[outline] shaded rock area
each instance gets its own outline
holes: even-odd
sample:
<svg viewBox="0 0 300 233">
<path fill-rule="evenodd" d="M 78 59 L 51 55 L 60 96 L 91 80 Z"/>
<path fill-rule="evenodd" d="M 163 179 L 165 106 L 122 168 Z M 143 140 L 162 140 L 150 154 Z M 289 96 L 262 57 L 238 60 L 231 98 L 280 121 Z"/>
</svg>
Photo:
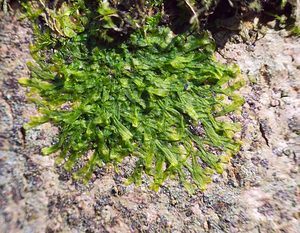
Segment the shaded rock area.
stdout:
<svg viewBox="0 0 300 233">
<path fill-rule="evenodd" d="M 29 24 L 22 22 L 11 16 L 5 16 L 0 12 L 0 232 L 6 233 L 31 232 L 211 232 L 283 232 L 288 233 L 299 232 L 299 177 L 300 143 L 299 139 L 300 123 L 299 107 L 300 69 L 300 38 L 285 37 L 285 31 L 276 31 L 269 29 L 263 37 L 250 45 L 245 43 L 227 43 L 217 56 L 220 61 L 226 63 L 237 63 L 240 67 L 247 84 L 241 91 L 246 101 L 240 116 L 229 116 L 235 121 L 240 121 L 243 126 L 241 138 L 244 143 L 241 152 L 234 157 L 223 174 L 214 176 L 212 183 L 205 192 L 189 196 L 177 181 L 169 181 L 156 193 L 147 189 L 147 182 L 140 187 L 123 185 L 124 175 L 129 172 L 133 161 L 125 160 L 117 173 L 108 167 L 98 170 L 88 186 L 73 182 L 68 174 L 54 164 L 54 156 L 42 157 L 39 149 L 50 144 L 57 133 L 57 129 L 48 124 L 25 132 L 21 125 L 38 112 L 33 105 L 26 102 L 25 89 L 19 86 L 17 81 L 19 77 L 30 76 L 25 63 L 31 60 L 28 46 L 33 38 Z"/>
</svg>

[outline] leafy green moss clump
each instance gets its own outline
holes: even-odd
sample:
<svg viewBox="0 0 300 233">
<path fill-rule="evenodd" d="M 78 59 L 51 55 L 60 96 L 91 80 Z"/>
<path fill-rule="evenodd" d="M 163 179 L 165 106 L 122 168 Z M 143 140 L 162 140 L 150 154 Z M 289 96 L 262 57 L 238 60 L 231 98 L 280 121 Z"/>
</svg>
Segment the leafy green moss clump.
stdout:
<svg viewBox="0 0 300 233">
<path fill-rule="evenodd" d="M 203 190 L 210 181 L 210 175 L 215 172 L 222 173 L 223 165 L 231 155 L 239 151 L 239 143 L 233 139 L 233 134 L 240 129 L 237 124 L 216 120 L 221 116 L 239 109 L 244 100 L 233 92 L 242 85 L 242 81 L 227 82 L 238 74 L 238 69 L 227 67 L 216 62 L 213 56 L 214 48 L 212 41 L 205 35 L 190 34 L 174 35 L 167 26 L 158 26 L 160 17 L 148 17 L 143 26 L 135 30 L 124 42 L 107 46 L 92 39 L 89 30 L 84 30 L 69 37 L 58 37 L 51 34 L 51 30 L 40 33 L 37 28 L 37 41 L 31 50 L 36 64 L 28 64 L 32 72 L 32 78 L 20 78 L 20 83 L 30 88 L 29 98 L 36 103 L 43 116 L 31 118 L 25 129 L 49 122 L 59 127 L 60 133 L 56 144 L 42 150 L 43 154 L 48 155 L 59 151 L 57 163 L 63 163 L 66 170 L 74 172 L 74 177 L 88 181 L 96 167 L 102 167 L 109 163 L 117 165 L 127 156 L 135 156 L 138 160 L 134 172 L 128 181 L 140 184 L 143 172 L 154 179 L 151 187 L 156 191 L 168 177 L 178 177 L 184 186 L 191 192 L 197 186 Z M 82 157 L 86 157 L 86 164 L 77 171 L 72 170 Z"/>
</svg>

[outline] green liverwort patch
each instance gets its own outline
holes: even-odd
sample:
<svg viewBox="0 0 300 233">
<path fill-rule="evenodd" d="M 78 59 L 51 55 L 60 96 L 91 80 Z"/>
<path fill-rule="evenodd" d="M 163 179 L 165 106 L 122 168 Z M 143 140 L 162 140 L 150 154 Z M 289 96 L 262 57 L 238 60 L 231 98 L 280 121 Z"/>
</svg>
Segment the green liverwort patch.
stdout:
<svg viewBox="0 0 300 233">
<path fill-rule="evenodd" d="M 150 20 L 145 25 L 134 31 L 124 42 L 108 46 L 98 43 L 85 30 L 60 39 L 46 31 L 40 33 L 37 27 L 37 42 L 31 49 L 35 63 L 27 64 L 32 72 L 31 78 L 20 78 L 20 83 L 29 88 L 29 99 L 36 104 L 42 116 L 33 118 L 25 125 L 26 129 L 48 122 L 59 127 L 60 131 L 56 144 L 41 151 L 46 155 L 58 152 L 57 162 L 63 165 L 67 171 L 72 171 L 75 178 L 88 181 L 96 167 L 101 167 L 107 164 L 119 165 L 126 156 L 135 156 L 137 160 L 135 169 L 128 181 L 140 184 L 142 173 L 153 178 L 152 189 L 157 190 L 167 178 L 178 177 L 181 182 L 190 192 L 197 187 L 203 190 L 210 181 L 210 177 L 214 172 L 221 173 L 224 165 L 230 156 L 238 151 L 240 144 L 233 139 L 234 133 L 239 130 L 239 124 L 217 119 L 240 108 L 244 100 L 234 93 L 242 85 L 241 81 L 232 81 L 238 74 L 237 67 L 227 67 L 216 62 L 213 56 L 214 48 L 212 41 L 205 35 L 190 34 L 174 35 L 167 26 L 159 26 Z M 87 162 L 78 170 L 73 169 L 84 156 Z M 71 34 L 62 28 L 61 32 Z"/>
</svg>

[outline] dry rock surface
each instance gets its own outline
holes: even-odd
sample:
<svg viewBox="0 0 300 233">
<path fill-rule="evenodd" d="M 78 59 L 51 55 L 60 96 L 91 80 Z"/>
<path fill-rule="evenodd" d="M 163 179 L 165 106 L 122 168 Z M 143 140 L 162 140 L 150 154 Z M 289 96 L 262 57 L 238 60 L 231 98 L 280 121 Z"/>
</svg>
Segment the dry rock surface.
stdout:
<svg viewBox="0 0 300 233">
<path fill-rule="evenodd" d="M 284 36 L 282 32 L 269 30 L 265 36 L 251 45 L 243 43 L 228 43 L 217 56 L 222 62 L 237 63 L 240 67 L 247 84 L 240 92 L 246 99 L 241 116 L 231 116 L 233 120 L 242 121 L 243 128 L 241 136 L 244 143 L 241 151 L 231 162 L 224 173 L 213 178 L 213 182 L 205 192 L 189 196 L 177 182 L 169 181 L 156 193 L 147 189 L 146 184 L 139 187 L 123 185 L 124 174 L 130 172 L 130 159 L 122 164 L 118 173 L 109 168 L 99 169 L 88 186 L 84 186 L 71 180 L 70 175 L 54 165 L 54 158 L 40 156 L 40 148 L 50 144 L 58 130 L 48 124 L 25 132 L 22 128 L 23 123 L 29 120 L 29 116 L 37 114 L 35 107 L 26 102 L 25 89 L 18 85 L 18 78 L 30 75 L 25 63 L 31 60 L 28 46 L 32 40 L 32 31 L 27 23 L 18 21 L 13 17 L 0 14 L 0 233 L 83 232 L 255 232 L 282 232 L 288 233 L 299 232 L 299 162 L 300 158 L 299 135 L 300 130 L 299 99 L 300 77 L 300 39 Z"/>
</svg>

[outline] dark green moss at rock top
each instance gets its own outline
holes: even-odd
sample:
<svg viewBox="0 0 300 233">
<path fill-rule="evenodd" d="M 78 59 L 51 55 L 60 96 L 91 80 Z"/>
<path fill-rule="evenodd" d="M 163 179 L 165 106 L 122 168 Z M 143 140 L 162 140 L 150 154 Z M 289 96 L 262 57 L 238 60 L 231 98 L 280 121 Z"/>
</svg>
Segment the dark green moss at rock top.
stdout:
<svg viewBox="0 0 300 233">
<path fill-rule="evenodd" d="M 119 164 L 125 156 L 137 156 L 138 162 L 129 182 L 141 183 L 141 174 L 145 173 L 153 178 L 152 188 L 156 191 L 167 178 L 177 176 L 188 191 L 193 191 L 196 186 L 203 190 L 210 181 L 210 175 L 216 172 L 221 173 L 228 158 L 239 150 L 239 143 L 233 139 L 234 133 L 239 130 L 239 125 L 217 120 L 217 117 L 239 109 L 244 100 L 234 93 L 244 82 L 237 81 L 225 86 L 227 82 L 238 74 L 238 69 L 227 67 L 216 62 L 213 57 L 214 47 L 207 35 L 184 34 L 175 36 L 168 27 L 158 26 L 159 17 L 148 17 L 144 26 L 136 30 L 125 42 L 109 47 L 95 43 L 91 43 L 89 31 L 78 32 L 70 38 L 53 36 L 50 31 L 41 33 L 36 26 L 37 42 L 32 48 L 32 54 L 37 64 L 29 64 L 32 74 L 31 79 L 20 79 L 21 84 L 30 88 L 29 97 L 38 107 L 43 117 L 33 117 L 25 127 L 27 129 L 49 121 L 60 128 L 57 144 L 42 150 L 45 155 L 60 151 L 57 163 L 64 163 L 65 170 L 74 172 L 74 177 L 88 181 L 96 167 L 110 163 Z M 78 161 L 87 156 L 89 154 L 88 162 L 77 171 L 73 170 Z M 200 126 L 204 131 L 199 135 L 191 131 L 189 126 Z M 218 154 L 211 151 L 221 151 Z"/>
</svg>

